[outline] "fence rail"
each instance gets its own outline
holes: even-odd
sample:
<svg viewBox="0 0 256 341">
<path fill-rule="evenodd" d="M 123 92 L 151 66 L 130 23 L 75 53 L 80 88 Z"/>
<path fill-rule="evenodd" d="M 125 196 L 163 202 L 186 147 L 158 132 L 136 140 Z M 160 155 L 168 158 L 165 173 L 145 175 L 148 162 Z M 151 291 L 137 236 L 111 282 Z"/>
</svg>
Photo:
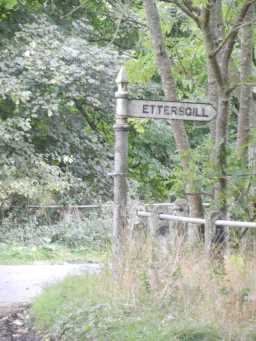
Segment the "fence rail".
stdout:
<svg viewBox="0 0 256 341">
<path fill-rule="evenodd" d="M 163 220 L 177 221 L 194 224 L 206 224 L 206 219 L 200 218 L 196 218 L 181 216 L 172 215 L 168 214 L 159 214 L 158 217 Z M 213 223 L 218 226 L 240 227 L 243 228 L 256 228 L 256 223 L 252 222 L 235 221 L 229 220 L 217 220 Z M 143 211 L 139 211 L 138 210 L 137 215 L 141 217 L 151 217 L 152 213 L 150 212 Z"/>
<path fill-rule="evenodd" d="M 110 207 L 114 205 L 110 204 L 105 204 L 99 205 L 101 204 L 81 205 L 66 205 L 68 206 L 62 205 L 54 204 L 52 205 L 29 205 L 26 207 L 33 209 L 49 209 L 53 208 L 58 209 L 58 208 L 75 209 L 98 209 L 104 207 Z M 160 220 L 178 221 L 186 223 L 195 224 L 206 224 L 206 219 L 202 218 L 195 218 L 184 216 L 180 216 L 160 213 L 158 216 Z M 256 229 L 256 222 L 231 221 L 233 220 L 216 220 L 215 223 L 216 226 L 227 226 L 232 227 L 251 228 Z M 152 204 L 145 204 L 144 207 L 170 207 L 174 209 L 178 207 L 173 203 L 154 203 Z M 146 211 L 137 211 L 137 215 L 141 217 L 150 217 L 152 214 L 152 212 Z M 204 205 L 208 205 L 207 203 Z"/>
<path fill-rule="evenodd" d="M 66 205 L 68 206 L 62 205 L 29 205 L 26 207 L 33 209 L 49 209 L 54 208 L 59 209 L 57 208 L 76 209 L 90 209 L 106 207 L 110 207 L 113 205 L 111 204 L 103 204 L 101 205 Z"/>
</svg>

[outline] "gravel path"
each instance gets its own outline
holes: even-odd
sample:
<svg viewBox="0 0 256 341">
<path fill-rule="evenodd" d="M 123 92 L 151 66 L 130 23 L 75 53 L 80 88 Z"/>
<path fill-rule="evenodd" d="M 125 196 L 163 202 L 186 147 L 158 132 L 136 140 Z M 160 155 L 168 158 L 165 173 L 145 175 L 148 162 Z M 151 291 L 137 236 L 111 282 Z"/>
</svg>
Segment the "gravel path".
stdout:
<svg viewBox="0 0 256 341">
<path fill-rule="evenodd" d="M 100 265 L 96 264 L 64 264 L 62 265 L 22 265 L 18 266 L 14 265 L 8 266 L 0 265 L 0 307 L 3 306 L 22 303 L 30 303 L 34 297 L 38 295 L 42 290 L 42 289 L 48 285 L 63 279 L 68 275 L 73 275 L 83 273 L 94 273 L 100 271 Z"/>
<path fill-rule="evenodd" d="M 28 323 L 29 318 L 28 313 L 28 304 L 32 302 L 33 298 L 39 294 L 43 288 L 47 286 L 63 279 L 69 275 L 74 275 L 84 273 L 94 273 L 100 271 L 100 265 L 96 264 L 65 264 L 61 265 L 44 265 L 6 266 L 0 265 L 0 341 L 40 341 L 40 337 L 36 335 L 32 328 Z"/>
</svg>

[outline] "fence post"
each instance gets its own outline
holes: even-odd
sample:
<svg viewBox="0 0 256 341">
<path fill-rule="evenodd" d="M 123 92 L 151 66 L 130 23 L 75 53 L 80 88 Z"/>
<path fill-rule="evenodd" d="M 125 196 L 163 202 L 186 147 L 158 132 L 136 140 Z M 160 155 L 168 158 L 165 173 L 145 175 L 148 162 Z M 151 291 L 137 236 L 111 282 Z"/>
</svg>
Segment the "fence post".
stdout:
<svg viewBox="0 0 256 341">
<path fill-rule="evenodd" d="M 133 256 L 137 261 L 141 259 L 143 254 L 144 257 L 144 247 L 148 238 L 148 218 L 138 216 L 138 211 L 145 211 L 144 205 L 139 204 L 141 203 L 135 202 L 136 203 L 130 206 L 129 204 L 128 213 L 128 226 L 129 232 L 128 234 L 129 238 L 127 241 L 128 243 L 127 248 L 128 250 L 132 250 Z M 130 251 L 129 253 L 129 260 L 130 258 Z"/>
<path fill-rule="evenodd" d="M 113 219 L 113 272 L 115 276 L 120 276 L 123 270 L 125 253 L 125 234 L 127 227 L 127 197 L 128 189 L 127 185 L 128 167 L 128 126 L 127 122 L 128 108 L 128 78 L 124 68 L 122 67 L 116 80 L 118 86 L 118 90 L 115 95 L 116 99 L 116 120 L 114 128 L 115 130 L 115 139 L 114 172 L 114 196 Z"/>
<path fill-rule="evenodd" d="M 213 211 L 208 213 L 206 217 L 205 230 L 205 250 L 208 255 L 214 258 L 221 260 L 223 259 L 224 254 L 226 246 L 226 237 L 225 233 L 226 229 L 220 228 L 215 224 L 216 220 L 222 219 L 222 215 L 217 211 Z"/>
<path fill-rule="evenodd" d="M 157 258 L 156 237 L 156 232 L 159 226 L 158 207 L 153 207 L 155 208 L 152 208 L 151 214 L 149 218 L 148 223 L 150 234 L 149 239 L 150 237 L 150 284 L 152 289 L 155 290 L 158 288 L 159 281 L 157 267 Z"/>
<path fill-rule="evenodd" d="M 211 252 L 212 240 L 215 227 L 215 221 L 217 218 L 217 214 L 213 212 L 209 212 L 206 216 L 205 231 L 205 251 L 208 256 L 210 256 Z"/>
</svg>

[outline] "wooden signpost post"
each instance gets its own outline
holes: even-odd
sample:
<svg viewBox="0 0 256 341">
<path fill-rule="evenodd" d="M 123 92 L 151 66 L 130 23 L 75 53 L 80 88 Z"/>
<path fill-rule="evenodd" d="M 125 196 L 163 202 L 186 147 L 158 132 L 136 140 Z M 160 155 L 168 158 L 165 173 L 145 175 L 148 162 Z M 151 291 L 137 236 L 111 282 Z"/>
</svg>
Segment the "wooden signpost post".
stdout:
<svg viewBox="0 0 256 341">
<path fill-rule="evenodd" d="M 128 124 L 127 119 L 131 117 L 156 119 L 179 120 L 187 120 L 208 122 L 215 118 L 217 112 L 212 105 L 207 103 L 174 102 L 166 101 L 136 100 L 128 98 L 128 78 L 124 68 L 122 67 L 116 80 L 118 86 L 118 90 L 115 95 L 116 99 L 116 112 L 115 137 L 115 147 L 114 178 L 114 199 L 113 222 L 113 267 L 114 273 L 119 274 L 123 266 L 125 247 L 125 231 L 127 224 L 127 206 L 128 188 L 127 184 L 128 176 Z"/>
</svg>

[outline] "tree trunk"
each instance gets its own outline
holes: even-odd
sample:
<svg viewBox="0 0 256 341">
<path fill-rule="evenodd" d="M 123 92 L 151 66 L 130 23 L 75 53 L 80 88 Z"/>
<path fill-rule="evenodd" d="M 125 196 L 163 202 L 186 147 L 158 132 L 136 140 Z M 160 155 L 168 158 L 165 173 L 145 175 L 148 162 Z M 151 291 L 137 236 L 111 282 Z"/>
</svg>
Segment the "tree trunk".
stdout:
<svg viewBox="0 0 256 341">
<path fill-rule="evenodd" d="M 218 173 L 218 181 L 215 190 L 215 199 L 221 213 L 225 218 L 227 211 L 227 198 L 226 194 L 227 186 L 227 176 L 226 172 L 227 164 L 227 154 L 226 150 L 228 137 L 228 126 L 229 104 L 229 96 L 225 94 L 225 89 L 219 91 L 218 115 L 216 125 L 215 155 L 215 166 Z"/>
<path fill-rule="evenodd" d="M 214 100 L 217 105 L 217 115 L 215 125 L 215 130 L 211 129 L 212 134 L 214 137 L 214 147 L 213 154 L 211 157 L 213 160 L 218 179 L 214 188 L 214 200 L 219 212 L 219 216 L 225 218 L 227 214 L 227 179 L 226 175 L 227 161 L 227 150 L 226 152 L 228 137 L 228 126 L 229 106 L 230 96 L 228 92 L 229 66 L 228 60 L 224 60 L 225 56 L 222 49 L 216 53 L 212 54 L 220 44 L 223 38 L 223 31 L 222 8 L 221 0 L 211 1 L 211 2 L 205 22 L 201 24 L 201 28 L 204 35 L 205 48 L 208 56 L 208 73 L 209 81 L 213 81 L 209 90 L 211 97 L 208 100 Z M 213 238 L 214 254 L 222 254 L 226 244 L 226 227 L 215 227 L 215 231 L 213 234 Z M 221 36 L 217 37 L 216 34 L 216 29 Z"/>
<path fill-rule="evenodd" d="M 238 154 L 243 164 L 246 168 L 248 161 L 248 152 L 249 134 L 250 128 L 249 123 L 250 107 L 252 98 L 251 97 L 251 87 L 247 85 L 242 84 L 240 91 L 240 105 L 238 119 L 237 144 L 237 148 Z M 241 35 L 241 65 L 240 80 L 242 83 L 247 82 L 252 73 L 253 42 L 253 24 L 248 24 L 242 28 Z M 252 4 L 249 9 L 245 18 L 244 22 L 251 22 L 253 19 L 254 10 L 254 6 Z"/>
<path fill-rule="evenodd" d="M 256 129 L 256 87 L 254 87 L 251 92 L 251 96 L 252 96 L 250 111 L 249 115 L 250 131 L 252 131 L 255 135 Z M 255 173 L 256 171 L 256 144 L 254 141 L 250 143 L 249 148 L 249 165 L 252 171 L 252 173 Z"/>
<path fill-rule="evenodd" d="M 252 130 L 255 135 L 256 129 L 256 86 L 252 91 L 252 98 L 249 117 L 250 125 L 250 130 L 251 132 Z M 249 147 L 249 165 L 251 173 L 254 174 L 256 173 L 256 144 L 254 139 L 250 144 Z M 252 202 L 250 206 L 250 219 L 255 221 L 256 217 L 256 202 Z M 251 193 L 252 197 L 256 197 L 256 187 L 254 184 L 251 189 Z"/>
<path fill-rule="evenodd" d="M 211 15 L 209 19 L 209 28 L 213 41 L 213 47 L 216 49 L 223 39 L 224 35 L 224 29 L 222 11 L 222 0 L 217 0 L 212 3 Z M 208 100 L 217 110 L 218 106 L 218 84 L 215 71 L 208 57 L 207 59 L 208 79 Z M 210 128 L 212 140 L 215 141 L 216 137 L 216 119 L 210 123 Z M 221 58 L 217 57 L 217 61 Z"/>
<path fill-rule="evenodd" d="M 254 6 L 255 0 L 245 0 L 242 5 L 237 15 L 230 26 L 230 30 L 224 37 L 223 30 L 223 13 L 221 0 L 208 0 L 206 5 L 201 6 L 199 1 L 198 6 L 191 1 L 165 0 L 161 1 L 175 3 L 177 7 L 181 9 L 184 13 L 193 19 L 201 30 L 204 36 L 205 49 L 208 57 L 208 68 L 209 76 L 208 81 L 209 87 L 208 92 L 210 101 L 216 105 L 218 101 L 217 111 L 216 126 L 213 124 L 211 128 L 211 133 L 215 140 L 214 156 L 215 168 L 217 172 L 218 180 L 215 189 L 215 201 L 218 206 L 220 214 L 225 218 L 227 211 L 227 184 L 226 169 L 227 157 L 226 146 L 228 139 L 228 116 L 230 97 L 230 79 L 229 70 L 232 52 L 233 52 L 239 30 L 243 26 L 245 17 L 251 6 Z M 221 240 L 221 244 L 224 239 L 217 236 L 214 240 Z M 224 234 L 223 231 L 215 232 L 219 235 Z M 221 38 L 219 41 L 217 35 Z M 145 3 L 149 1 L 144 0 Z"/>
<path fill-rule="evenodd" d="M 147 21 L 149 27 L 156 56 L 156 60 L 162 82 L 165 95 L 168 100 L 175 101 L 177 100 L 176 91 L 176 85 L 171 72 L 171 61 L 167 54 L 164 40 L 161 28 L 158 10 L 154 0 L 144 0 L 144 3 Z M 186 169 L 189 165 L 189 153 L 190 147 L 187 134 L 185 129 L 184 122 L 179 120 L 172 120 L 171 124 L 173 131 L 176 144 L 181 157 L 182 166 Z M 203 214 L 203 208 L 200 194 L 196 194 L 188 196 L 188 200 L 190 208 L 190 214 L 195 217 L 201 217 Z M 193 183 L 188 183 L 188 191 L 193 192 L 194 188 Z"/>
</svg>

